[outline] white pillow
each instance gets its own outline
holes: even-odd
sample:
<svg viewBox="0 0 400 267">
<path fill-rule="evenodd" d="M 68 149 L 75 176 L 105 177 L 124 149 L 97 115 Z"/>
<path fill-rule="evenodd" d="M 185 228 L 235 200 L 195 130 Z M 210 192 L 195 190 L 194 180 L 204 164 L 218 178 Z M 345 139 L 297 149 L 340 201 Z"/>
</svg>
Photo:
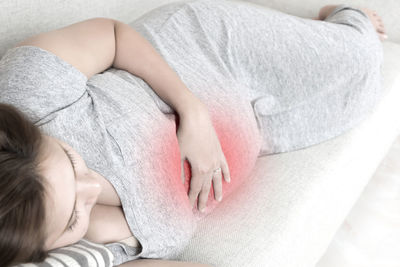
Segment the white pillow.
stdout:
<svg viewBox="0 0 400 267">
<path fill-rule="evenodd" d="M 26 263 L 13 266 L 18 267 L 61 267 L 65 266 L 74 267 L 89 267 L 93 266 L 102 267 L 112 267 L 114 258 L 110 250 L 103 245 L 91 242 L 85 239 L 82 239 L 77 242 L 71 245 L 55 249 L 49 251 L 49 256 L 42 262 Z"/>
</svg>

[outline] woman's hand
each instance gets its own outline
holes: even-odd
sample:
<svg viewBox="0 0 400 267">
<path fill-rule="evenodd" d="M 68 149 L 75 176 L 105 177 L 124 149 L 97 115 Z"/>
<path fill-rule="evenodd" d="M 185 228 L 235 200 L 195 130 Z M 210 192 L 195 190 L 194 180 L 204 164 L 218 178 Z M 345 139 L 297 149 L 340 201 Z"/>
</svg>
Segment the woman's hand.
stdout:
<svg viewBox="0 0 400 267">
<path fill-rule="evenodd" d="M 217 201 L 222 201 L 222 174 L 227 182 L 230 182 L 230 177 L 228 165 L 207 109 L 203 104 L 193 106 L 188 112 L 179 115 L 180 120 L 177 135 L 181 156 L 181 175 L 182 183 L 185 183 L 184 161 L 188 159 L 191 169 L 191 176 L 189 197 L 192 208 L 200 192 L 198 207 L 200 211 L 205 208 L 211 186 L 211 180 L 213 181 L 214 191 L 214 196 Z M 215 172 L 213 171 L 221 167 L 219 171 Z"/>
</svg>

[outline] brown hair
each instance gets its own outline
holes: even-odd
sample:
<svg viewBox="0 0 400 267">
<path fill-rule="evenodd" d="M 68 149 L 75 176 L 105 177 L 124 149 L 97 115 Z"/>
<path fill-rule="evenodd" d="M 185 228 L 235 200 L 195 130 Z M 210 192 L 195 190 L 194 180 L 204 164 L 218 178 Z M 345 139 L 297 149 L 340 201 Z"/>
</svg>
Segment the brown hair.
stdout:
<svg viewBox="0 0 400 267">
<path fill-rule="evenodd" d="M 29 262 L 43 262 L 48 255 L 48 252 L 44 250 L 46 237 L 45 210 L 46 182 L 38 170 L 39 158 L 39 153 L 43 144 L 42 135 L 39 128 L 35 125 L 20 111 L 15 107 L 8 104 L 0 103 L 0 266 L 7 266 Z"/>
</svg>

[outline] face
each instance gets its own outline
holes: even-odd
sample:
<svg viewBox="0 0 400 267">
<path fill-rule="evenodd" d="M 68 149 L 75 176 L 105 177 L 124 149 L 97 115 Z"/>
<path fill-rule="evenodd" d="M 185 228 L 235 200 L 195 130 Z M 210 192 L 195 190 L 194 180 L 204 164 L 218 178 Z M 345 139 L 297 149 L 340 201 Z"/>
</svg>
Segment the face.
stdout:
<svg viewBox="0 0 400 267">
<path fill-rule="evenodd" d="M 48 183 L 49 188 L 46 188 L 48 195 L 46 199 L 46 223 L 48 231 L 45 249 L 49 250 L 73 244 L 83 238 L 88 229 L 90 215 L 92 208 L 95 204 L 102 188 L 97 176 L 93 174 L 93 171 L 87 167 L 84 161 L 74 149 L 62 141 L 50 136 L 44 135 L 44 148 L 42 156 L 43 160 L 39 163 L 39 170 Z"/>
</svg>

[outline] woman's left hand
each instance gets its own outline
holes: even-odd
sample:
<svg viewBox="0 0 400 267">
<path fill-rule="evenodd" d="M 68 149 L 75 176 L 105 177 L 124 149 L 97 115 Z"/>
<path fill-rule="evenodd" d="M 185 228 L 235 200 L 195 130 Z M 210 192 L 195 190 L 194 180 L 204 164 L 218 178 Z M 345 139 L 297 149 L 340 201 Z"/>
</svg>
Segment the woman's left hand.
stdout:
<svg viewBox="0 0 400 267">
<path fill-rule="evenodd" d="M 208 111 L 204 105 L 198 105 L 190 111 L 178 117 L 180 120 L 177 135 L 181 157 L 181 177 L 183 185 L 185 181 L 184 162 L 188 159 L 191 169 L 191 174 L 189 198 L 192 208 L 200 192 L 198 207 L 200 211 L 205 208 L 207 202 L 212 180 L 214 188 L 214 196 L 217 201 L 222 201 L 222 173 L 226 182 L 230 182 L 230 177 L 228 165 L 216 133 L 209 115 Z M 220 168 L 222 169 L 216 172 L 213 171 Z"/>
</svg>

